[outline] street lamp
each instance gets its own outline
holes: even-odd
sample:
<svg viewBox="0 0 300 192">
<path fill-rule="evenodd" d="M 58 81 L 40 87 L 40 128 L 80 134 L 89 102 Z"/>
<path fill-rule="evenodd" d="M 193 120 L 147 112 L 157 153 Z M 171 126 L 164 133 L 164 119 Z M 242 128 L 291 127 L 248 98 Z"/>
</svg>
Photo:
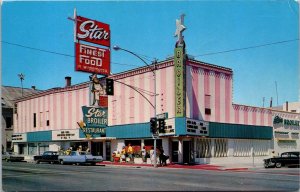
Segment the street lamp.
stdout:
<svg viewBox="0 0 300 192">
<path fill-rule="evenodd" d="M 126 49 L 124 49 L 116 45 L 112 47 L 114 48 L 113 49 L 117 51 L 120 50 L 127 52 L 135 56 L 141 60 L 144 64 L 150 68 L 153 73 L 154 79 L 154 91 L 155 95 L 154 102 L 154 114 L 156 118 L 156 62 L 157 62 L 155 58 L 154 64 L 154 68 L 148 64 L 145 60 L 135 53 Z M 157 164 L 156 159 L 157 161 L 156 155 L 157 157 L 156 152 L 156 136 L 153 136 L 154 140 L 154 167 L 157 167 Z"/>
<path fill-rule="evenodd" d="M 21 73 L 22 74 L 18 74 L 18 78 L 19 77 L 21 81 L 21 85 L 22 95 L 23 97 L 23 81 L 25 77 L 25 75 Z"/>
</svg>

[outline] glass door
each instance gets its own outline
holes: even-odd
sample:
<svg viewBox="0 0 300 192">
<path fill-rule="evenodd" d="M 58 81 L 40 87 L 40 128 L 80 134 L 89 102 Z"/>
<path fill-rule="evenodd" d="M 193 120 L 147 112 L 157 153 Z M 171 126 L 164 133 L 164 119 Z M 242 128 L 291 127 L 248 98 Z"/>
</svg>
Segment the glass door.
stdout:
<svg viewBox="0 0 300 192">
<path fill-rule="evenodd" d="M 172 162 L 176 162 L 174 163 L 178 162 L 178 152 L 179 146 L 178 148 L 179 144 L 178 146 L 178 141 L 172 141 L 172 157 L 171 155 L 172 159 L 171 158 Z"/>
</svg>

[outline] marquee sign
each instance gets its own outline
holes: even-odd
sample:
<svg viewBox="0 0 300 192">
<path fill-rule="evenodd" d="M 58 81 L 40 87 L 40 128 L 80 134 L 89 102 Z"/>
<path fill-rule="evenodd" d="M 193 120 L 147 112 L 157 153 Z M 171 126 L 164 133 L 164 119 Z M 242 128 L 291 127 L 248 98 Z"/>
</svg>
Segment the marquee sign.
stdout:
<svg viewBox="0 0 300 192">
<path fill-rule="evenodd" d="M 185 72 L 184 63 L 184 51 L 182 47 L 177 47 L 179 48 L 175 48 L 174 62 L 175 76 L 175 117 L 184 117 L 185 113 L 184 114 L 185 109 L 185 105 L 184 103 L 185 101 L 184 96 L 185 98 L 184 83 L 184 70 Z"/>
<path fill-rule="evenodd" d="M 104 46 L 110 47 L 110 26 L 107 24 L 97 21 L 86 18 L 80 16 L 76 16 L 76 35 L 77 39 L 88 42 Z"/>
<path fill-rule="evenodd" d="M 27 142 L 27 135 L 24 133 L 20 133 L 22 134 L 13 134 L 12 137 L 12 142 Z"/>
<path fill-rule="evenodd" d="M 52 140 L 75 140 L 79 138 L 79 134 L 78 130 L 61 130 L 59 131 L 52 131 Z"/>
<path fill-rule="evenodd" d="M 296 120 L 294 120 L 284 119 L 278 116 L 275 116 L 273 122 L 273 124 L 281 124 L 289 126 L 298 126 L 299 128 L 300 124 L 300 121 Z"/>
<path fill-rule="evenodd" d="M 110 75 L 110 50 L 108 49 L 101 48 L 83 44 L 75 43 L 76 48 L 75 49 L 76 56 L 75 61 L 75 70 L 78 71 L 88 72 L 96 74 L 109 75 Z"/>
</svg>

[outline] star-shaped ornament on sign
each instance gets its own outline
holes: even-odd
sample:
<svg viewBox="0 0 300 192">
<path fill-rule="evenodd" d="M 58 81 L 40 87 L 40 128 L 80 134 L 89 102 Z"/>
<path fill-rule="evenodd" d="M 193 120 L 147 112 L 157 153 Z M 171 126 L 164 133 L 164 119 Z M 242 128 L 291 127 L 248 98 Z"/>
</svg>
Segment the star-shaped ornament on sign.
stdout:
<svg viewBox="0 0 300 192">
<path fill-rule="evenodd" d="M 181 19 L 179 20 L 180 19 L 176 19 L 176 31 L 174 36 L 176 37 L 177 35 L 178 39 L 179 40 L 182 35 L 182 33 L 186 28 L 182 23 Z"/>
</svg>

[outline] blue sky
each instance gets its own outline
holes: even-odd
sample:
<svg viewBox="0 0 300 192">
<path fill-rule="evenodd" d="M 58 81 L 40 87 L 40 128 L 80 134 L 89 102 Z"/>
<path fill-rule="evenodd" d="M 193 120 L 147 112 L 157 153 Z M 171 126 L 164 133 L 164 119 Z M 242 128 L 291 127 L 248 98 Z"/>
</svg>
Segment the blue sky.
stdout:
<svg viewBox="0 0 300 192">
<path fill-rule="evenodd" d="M 299 41 L 294 39 L 299 39 L 299 11 L 298 2 L 294 0 L 284 0 L 282 1 L 151 1 L 123 1 L 57 2 L 43 1 L 29 2 L 23 1 L 3 2 L 2 9 L 2 85 L 13 86 L 20 86 L 20 80 L 16 74 L 25 73 L 24 87 L 29 88 L 34 85 L 39 89 L 49 89 L 55 87 L 64 87 L 64 76 L 72 76 L 72 85 L 87 81 L 90 74 L 81 72 L 74 72 L 74 61 L 73 22 L 66 18 L 72 16 L 75 7 L 79 15 L 109 24 L 111 31 L 111 45 L 117 45 L 142 55 L 146 55 L 149 63 L 155 58 L 161 61 L 172 55 L 176 40 L 174 36 L 175 30 L 175 20 L 179 18 L 181 13 L 185 13 L 185 24 L 187 28 L 184 34 L 188 54 L 195 56 L 195 59 L 213 64 L 231 68 L 234 73 L 233 87 L 234 103 L 257 106 L 262 106 L 263 97 L 265 97 L 265 107 L 273 96 L 273 104 L 277 104 L 275 80 L 277 84 L 279 105 L 286 101 L 299 101 Z M 140 60 L 125 52 L 111 51 L 112 73 L 122 72 L 143 65 Z M 204 55 L 208 53 L 213 53 L 268 44 L 289 40 L 294 40 L 288 42 L 253 48 L 216 54 Z M 66 56 L 39 51 L 13 45 L 9 43 L 70 55 Z"/>
</svg>

